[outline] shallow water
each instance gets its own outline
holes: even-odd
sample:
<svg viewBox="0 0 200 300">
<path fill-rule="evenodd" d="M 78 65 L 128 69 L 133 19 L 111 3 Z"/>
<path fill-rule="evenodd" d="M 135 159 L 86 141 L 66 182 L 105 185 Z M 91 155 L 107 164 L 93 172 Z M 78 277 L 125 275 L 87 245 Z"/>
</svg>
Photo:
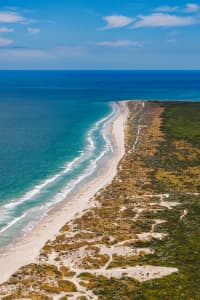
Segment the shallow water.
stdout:
<svg viewBox="0 0 200 300">
<path fill-rule="evenodd" d="M 106 124 L 110 119 L 116 108 L 110 105 L 109 101 L 122 99 L 183 100 L 200 101 L 200 72 L 150 72 L 140 71 L 136 72 L 128 71 L 91 71 L 0 71 L 0 78 L 0 246 L 7 244 L 20 234 L 31 229 L 34 224 L 54 205 L 62 200 L 88 176 L 92 175 L 112 153 L 112 149 Z"/>
</svg>

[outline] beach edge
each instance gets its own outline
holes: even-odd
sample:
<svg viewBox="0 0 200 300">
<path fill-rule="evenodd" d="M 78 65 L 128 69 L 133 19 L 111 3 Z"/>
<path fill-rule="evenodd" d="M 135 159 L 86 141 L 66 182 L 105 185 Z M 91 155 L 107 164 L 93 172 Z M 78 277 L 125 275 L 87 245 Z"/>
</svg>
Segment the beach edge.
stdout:
<svg viewBox="0 0 200 300">
<path fill-rule="evenodd" d="M 120 161 L 123 157 L 125 153 L 125 130 L 129 112 L 128 108 L 127 101 L 115 102 L 117 103 L 119 110 L 111 125 L 111 137 L 115 150 L 111 159 L 107 162 L 103 173 L 97 175 L 86 184 L 84 184 L 82 188 L 69 199 L 64 200 L 55 211 L 51 211 L 27 236 L 19 241 L 14 245 L 7 246 L 0 256 L 0 267 L 1 265 L 0 283 L 2 283 L 9 279 L 9 277 L 21 267 L 31 263 L 36 262 L 41 249 L 48 240 L 53 238 L 66 223 L 81 215 L 85 210 L 91 208 L 93 204 L 91 200 L 96 193 L 110 183 L 117 174 L 117 168 Z"/>
</svg>

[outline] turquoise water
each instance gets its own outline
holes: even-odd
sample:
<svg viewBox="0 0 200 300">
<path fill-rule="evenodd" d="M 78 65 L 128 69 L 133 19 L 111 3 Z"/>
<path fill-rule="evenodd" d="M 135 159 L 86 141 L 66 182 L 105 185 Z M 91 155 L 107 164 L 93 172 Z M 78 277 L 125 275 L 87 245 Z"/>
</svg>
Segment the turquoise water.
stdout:
<svg viewBox="0 0 200 300">
<path fill-rule="evenodd" d="M 109 123 L 116 110 L 116 106 L 109 101 L 126 99 L 179 100 L 200 101 L 200 72 L 155 72 L 89 71 L 30 71 L 26 72 L 8 71 L 0 71 L 0 246 L 4 246 L 28 230 L 57 203 L 61 201 L 71 192 L 96 172 L 110 156 L 113 150 L 109 138 Z"/>
</svg>

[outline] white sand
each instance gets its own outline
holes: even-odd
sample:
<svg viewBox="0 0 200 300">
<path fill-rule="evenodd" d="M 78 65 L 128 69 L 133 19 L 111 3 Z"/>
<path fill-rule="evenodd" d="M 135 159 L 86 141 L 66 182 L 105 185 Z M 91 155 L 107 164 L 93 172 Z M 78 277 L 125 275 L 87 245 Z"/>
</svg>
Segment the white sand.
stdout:
<svg viewBox="0 0 200 300">
<path fill-rule="evenodd" d="M 113 277 L 117 278 L 121 278 L 123 274 L 126 274 L 126 276 L 131 277 L 136 279 L 140 282 L 142 282 L 167 276 L 173 273 L 178 272 L 178 268 L 165 267 L 151 266 L 145 265 L 147 266 L 138 266 L 140 265 L 133 267 L 128 267 L 123 269 L 119 268 L 117 268 L 106 270 L 92 270 L 88 271 L 96 275 L 101 275 L 105 276 L 109 278 Z"/>
<path fill-rule="evenodd" d="M 143 232 L 145 233 L 137 234 L 137 236 L 139 239 L 140 240 L 144 242 L 146 242 L 150 241 L 154 238 L 155 239 L 162 240 L 165 236 L 166 238 L 167 234 L 156 232 Z"/>
<path fill-rule="evenodd" d="M 0 255 L 0 283 L 5 281 L 19 268 L 25 265 L 36 261 L 41 249 L 47 240 L 54 238 L 64 224 L 74 218 L 76 214 L 81 214 L 83 210 L 87 209 L 93 204 L 89 201 L 96 192 L 111 182 L 113 178 L 117 173 L 117 165 L 125 153 L 124 142 L 124 129 L 128 114 L 128 109 L 125 101 L 118 103 L 120 108 L 120 112 L 113 121 L 112 128 L 112 135 L 115 148 L 115 152 L 112 158 L 107 165 L 103 173 L 93 179 L 88 183 L 76 194 L 72 197 L 67 199 L 57 208 L 52 212 L 28 234 L 26 238 L 12 246 L 8 247 L 5 252 Z"/>
</svg>

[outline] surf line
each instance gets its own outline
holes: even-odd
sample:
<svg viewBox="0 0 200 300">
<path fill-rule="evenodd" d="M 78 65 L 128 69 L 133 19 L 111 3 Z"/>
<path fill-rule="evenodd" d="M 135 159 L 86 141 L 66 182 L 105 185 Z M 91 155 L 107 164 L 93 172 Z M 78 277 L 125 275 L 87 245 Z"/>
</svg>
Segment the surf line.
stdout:
<svg viewBox="0 0 200 300">
<path fill-rule="evenodd" d="M 67 184 L 63 190 L 56 194 L 54 198 L 44 206 L 48 209 L 52 206 L 63 200 L 80 182 L 93 174 L 96 169 L 98 165 L 98 161 L 102 159 L 109 149 L 112 153 L 114 151 L 112 143 L 108 136 L 106 131 L 108 127 L 108 125 L 112 123 L 114 119 L 120 110 L 116 103 L 112 103 L 112 110 L 110 114 L 106 117 L 96 122 L 94 126 L 90 129 L 87 135 L 87 139 L 88 143 L 86 147 L 91 152 L 95 147 L 95 143 L 92 137 L 96 130 L 100 130 L 102 137 L 105 141 L 105 145 L 103 150 L 96 158 L 91 160 L 89 166 L 75 179 Z M 48 179 L 43 183 L 39 185 L 35 186 L 35 188 L 24 195 L 21 199 L 17 201 L 13 201 L 3 206 L 7 210 L 12 209 L 21 204 L 31 199 L 39 193 L 43 189 L 48 185 L 53 182 L 59 177 L 67 173 L 75 167 L 75 164 L 81 160 L 81 159 L 85 160 L 87 155 L 87 158 L 90 158 L 90 153 L 85 155 L 86 149 L 80 153 L 81 154 L 68 164 L 65 170 Z M 12 227 L 27 215 L 27 212 L 22 215 L 23 216 L 18 217 L 11 221 L 4 227 L 0 230 L 0 234 L 4 232 Z M 101 129 L 100 128 L 101 125 L 103 125 Z"/>
</svg>

